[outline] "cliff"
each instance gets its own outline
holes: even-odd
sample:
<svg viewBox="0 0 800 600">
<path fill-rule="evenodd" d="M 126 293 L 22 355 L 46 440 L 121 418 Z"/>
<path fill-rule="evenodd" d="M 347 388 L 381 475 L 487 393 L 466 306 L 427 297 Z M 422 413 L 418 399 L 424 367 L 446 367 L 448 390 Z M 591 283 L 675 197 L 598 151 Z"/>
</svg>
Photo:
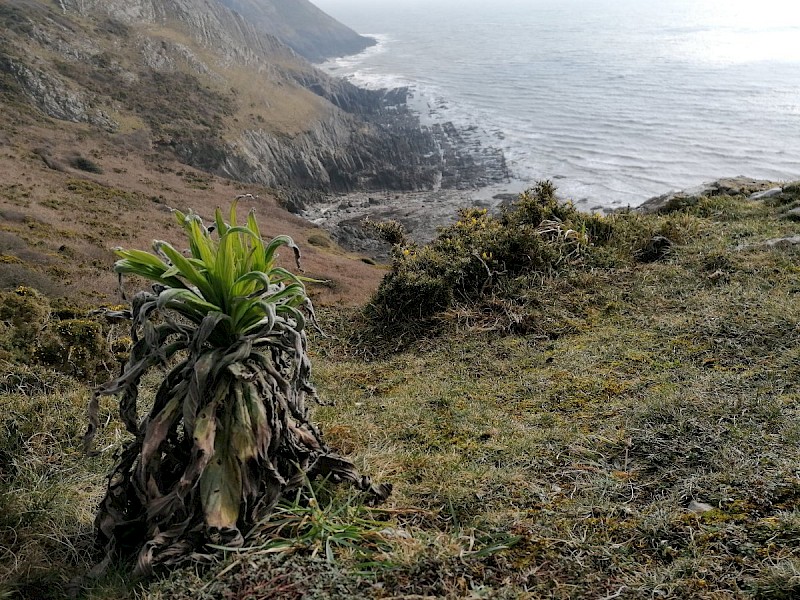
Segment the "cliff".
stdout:
<svg viewBox="0 0 800 600">
<path fill-rule="evenodd" d="M 6 116 L 21 125 L 42 122 L 42 117 L 90 126 L 87 136 L 103 136 L 124 145 L 132 140 L 148 154 L 176 157 L 184 163 L 216 175 L 282 189 L 289 205 L 300 205 L 322 193 L 367 189 L 422 189 L 440 185 L 463 185 L 503 177 L 495 156 L 487 163 L 481 154 L 459 147 L 457 132 L 423 128 L 405 106 L 403 93 L 366 91 L 322 74 L 255 19 L 245 17 L 216 0 L 109 0 L 66 0 L 56 3 L 31 0 L 0 4 L 0 23 L 5 33 L 0 43 L 0 95 Z M 284 1 L 281 15 L 304 15 L 304 3 Z M 314 27 L 324 28 L 324 21 L 316 18 Z"/>
<path fill-rule="evenodd" d="M 375 44 L 374 40 L 360 35 L 334 19 L 306 0 L 221 0 L 224 4 L 245 17 L 258 28 L 276 37 L 308 60 L 318 62 L 331 57 L 355 54 Z"/>
</svg>

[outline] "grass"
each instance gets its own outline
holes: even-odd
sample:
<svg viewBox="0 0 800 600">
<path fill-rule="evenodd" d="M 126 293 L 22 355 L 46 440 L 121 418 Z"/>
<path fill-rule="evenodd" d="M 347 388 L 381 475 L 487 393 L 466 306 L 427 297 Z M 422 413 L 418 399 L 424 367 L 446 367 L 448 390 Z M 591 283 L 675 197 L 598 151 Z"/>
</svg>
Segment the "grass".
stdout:
<svg viewBox="0 0 800 600">
<path fill-rule="evenodd" d="M 326 488 L 311 502 L 307 496 L 285 507 L 287 547 L 230 554 L 217 563 L 161 575 L 164 579 L 135 592 L 119 574 L 83 593 L 91 598 L 314 598 L 431 597 L 454 598 L 794 598 L 800 594 L 800 286 L 800 247 L 765 247 L 765 240 L 798 233 L 798 224 L 782 218 L 782 206 L 722 196 L 663 216 L 634 217 L 653 231 L 681 240 L 666 257 L 651 263 L 624 262 L 511 281 L 486 298 L 454 306 L 434 317 L 427 330 L 368 330 L 361 309 L 327 309 L 320 318 L 331 337 L 312 340 L 314 378 L 323 398 L 334 403 L 314 411 L 327 440 L 376 480 L 395 484 L 390 503 L 373 509 L 344 489 Z M 92 556 L 86 546 L 93 501 L 98 500 L 111 449 L 91 460 L 76 453 L 82 388 L 73 382 L 67 393 L 2 394 L 4 429 L 21 433 L 4 436 L 0 456 L 23 469 L 1 471 L 6 527 L 2 545 L 14 554 L 0 578 L 21 597 L 35 597 L 30 580 L 48 581 L 50 593 L 90 566 Z M 302 525 L 354 543 L 325 551 L 326 544 Z M 121 435 L 104 429 L 107 446 Z M 379 341 L 377 335 L 406 336 Z"/>
<path fill-rule="evenodd" d="M 3 416 L 1 431 L 3 440 L 0 450 L 0 591 L 0 597 L 64 598 L 72 577 L 91 568 L 94 561 L 92 527 L 98 490 L 102 489 L 106 469 L 110 467 L 110 454 L 101 459 L 90 459 L 82 455 L 79 442 L 84 430 L 82 415 L 87 401 L 86 389 L 76 382 L 65 377 L 47 379 L 40 374 L 23 388 L 18 379 L 11 380 L 13 391 L 9 392 L 9 385 L 3 385 L 0 406 Z M 111 428 L 104 433 L 104 445 L 119 443 L 119 432 Z"/>
</svg>

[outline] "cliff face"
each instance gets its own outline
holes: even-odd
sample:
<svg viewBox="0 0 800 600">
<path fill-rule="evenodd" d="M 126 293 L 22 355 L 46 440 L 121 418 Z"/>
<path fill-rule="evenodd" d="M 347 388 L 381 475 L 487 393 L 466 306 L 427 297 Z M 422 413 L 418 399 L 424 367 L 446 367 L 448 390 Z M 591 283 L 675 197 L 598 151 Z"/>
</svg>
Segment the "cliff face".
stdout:
<svg viewBox="0 0 800 600">
<path fill-rule="evenodd" d="M 223 4 L 244 16 L 259 29 L 275 36 L 298 53 L 311 61 L 318 62 L 327 58 L 357 53 L 374 44 L 374 40 L 360 35 L 331 17 L 306 0 L 222 0 Z"/>
<path fill-rule="evenodd" d="M 7 114 L 15 113 L 20 121 L 39 122 L 42 114 L 54 119 L 84 124 L 123 144 L 132 139 L 149 153 L 171 153 L 186 164 L 223 176 L 285 189 L 291 203 L 298 205 L 322 193 L 368 189 L 421 189 L 503 176 L 495 170 L 483 168 L 454 144 L 452 132 L 423 129 L 405 107 L 403 91 L 379 92 L 362 90 L 319 72 L 278 39 L 216 0 L 61 0 L 54 2 L 20 0 L 0 5 L 0 25 L 6 34 L 0 40 L 0 96 Z"/>
</svg>

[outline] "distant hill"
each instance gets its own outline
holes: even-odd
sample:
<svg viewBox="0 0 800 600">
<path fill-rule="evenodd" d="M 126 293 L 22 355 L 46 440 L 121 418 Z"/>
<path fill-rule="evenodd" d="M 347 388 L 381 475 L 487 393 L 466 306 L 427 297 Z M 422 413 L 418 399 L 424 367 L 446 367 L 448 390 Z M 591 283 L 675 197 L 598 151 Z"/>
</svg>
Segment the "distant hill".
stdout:
<svg viewBox="0 0 800 600">
<path fill-rule="evenodd" d="M 335 20 L 307 0 L 220 0 L 227 6 L 245 17 L 258 28 L 275 36 L 305 58 L 314 62 L 319 62 L 327 58 L 357 53 L 374 44 L 374 40 L 360 35 L 348 27 Z"/>
<path fill-rule="evenodd" d="M 0 102 L 7 119 L 15 110 L 21 117 L 40 122 L 42 117 L 90 125 L 94 136 L 135 137 L 148 147 L 175 156 L 184 163 L 224 177 L 286 189 L 289 196 L 308 197 L 308 191 L 325 192 L 359 189 L 411 189 L 434 186 L 443 167 L 434 138 L 420 129 L 417 119 L 398 117 L 397 106 L 405 96 L 361 90 L 346 82 L 327 77 L 251 17 L 244 17 L 218 0 L 61 0 L 57 2 L 18 0 L 0 3 Z M 315 17 L 306 24 L 320 35 L 331 23 L 331 40 L 339 35 L 339 25 L 306 2 L 295 0 L 274 4 L 299 23 L 308 10 Z M 302 36 L 289 22 L 277 17 L 271 20 L 287 35 Z"/>
</svg>

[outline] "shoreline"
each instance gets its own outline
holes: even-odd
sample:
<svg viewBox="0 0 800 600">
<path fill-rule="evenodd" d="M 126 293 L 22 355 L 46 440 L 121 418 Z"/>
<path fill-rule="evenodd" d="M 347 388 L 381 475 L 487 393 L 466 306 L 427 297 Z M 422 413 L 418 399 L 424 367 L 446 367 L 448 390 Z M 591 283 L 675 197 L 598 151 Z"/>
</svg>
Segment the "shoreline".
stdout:
<svg viewBox="0 0 800 600">
<path fill-rule="evenodd" d="M 329 61 L 329 68 L 320 68 L 328 75 L 367 92 L 376 92 L 395 99 L 394 106 L 384 105 L 391 110 L 382 113 L 384 126 L 391 130 L 393 120 L 410 119 L 418 131 L 433 138 L 439 154 L 441 174 L 428 189 L 399 190 L 367 188 L 350 192 L 328 192 L 322 201 L 304 206 L 298 215 L 326 230 L 344 248 L 382 260 L 389 258 L 389 246 L 375 238 L 373 233 L 360 225 L 365 217 L 375 221 L 395 220 L 403 224 L 410 237 L 419 243 L 427 243 L 435 237 L 437 228 L 457 221 L 459 209 L 473 207 L 496 209 L 536 183 L 510 171 L 503 148 L 476 134 L 473 127 L 458 126 L 451 121 L 432 122 L 415 100 L 414 85 L 372 87 L 356 81 L 341 70 L 350 71 L 361 55 L 382 51 L 383 42 L 378 35 L 361 34 L 374 40 L 376 44 L 357 54 Z M 713 181 L 676 189 L 664 185 L 665 193 L 652 196 L 653 191 L 645 191 L 637 202 L 624 206 L 607 204 L 589 197 L 576 198 L 568 191 L 559 195 L 565 201 L 570 200 L 579 210 L 606 214 L 627 210 L 655 210 L 675 198 L 718 194 L 747 195 L 763 191 L 780 184 L 776 181 L 739 176 L 721 178 Z M 558 187 L 563 178 L 552 173 L 548 178 Z"/>
<path fill-rule="evenodd" d="M 329 194 L 324 201 L 308 205 L 297 214 L 304 219 L 326 230 L 338 244 L 350 251 L 363 253 L 377 260 L 386 260 L 389 256 L 389 246 L 375 237 L 373 233 L 360 224 L 366 217 L 375 222 L 394 220 L 401 223 L 414 241 L 424 244 L 433 240 L 439 227 L 446 226 L 456 221 L 459 209 L 477 207 L 495 211 L 512 200 L 536 183 L 513 179 L 506 183 L 495 183 L 466 189 L 442 188 L 431 190 L 405 191 L 386 190 L 376 191 L 358 191 L 341 194 Z M 582 200 L 573 203 L 583 211 L 608 213 L 613 209 Z"/>
<path fill-rule="evenodd" d="M 412 91 L 409 106 L 422 115 L 422 122 L 450 120 L 465 127 L 472 122 L 484 144 L 501 147 L 515 176 L 533 181 L 545 178 L 556 180 L 566 195 L 617 209 L 638 205 L 662 193 L 699 186 L 715 177 L 745 174 L 764 179 L 795 179 L 800 176 L 796 157 L 784 127 L 778 127 L 778 137 L 760 133 L 761 125 L 749 133 L 742 131 L 742 123 L 716 114 L 703 103 L 694 111 L 681 109 L 682 120 L 660 118 L 658 110 L 649 116 L 647 106 L 679 89 L 653 87 L 651 102 L 630 107 L 630 114 L 598 112 L 597 129 L 585 127 L 579 105 L 541 109 L 542 120 L 532 96 L 530 103 L 534 111 L 520 109 L 518 114 L 506 109 L 504 98 L 513 97 L 513 89 L 498 85 L 491 86 L 498 91 L 490 95 L 483 92 L 480 79 L 465 76 L 488 73 L 468 65 L 459 69 L 442 69 L 443 62 L 416 49 L 408 29 L 385 22 L 365 20 L 364 31 L 382 31 L 381 37 L 363 33 L 384 42 L 378 56 L 374 48 L 331 65 L 331 73 L 367 89 L 405 85 Z M 518 76 L 521 91 L 531 72 L 508 69 L 494 83 L 512 80 Z M 753 113 L 782 119 L 771 124 L 789 123 L 785 109 L 767 112 L 765 107 Z M 499 54 L 492 53 L 480 65 L 496 68 Z M 619 84 L 607 84 L 615 89 L 631 92 L 621 71 Z M 415 58 L 409 64 L 425 61 L 421 67 L 405 68 L 404 55 Z M 759 93 L 758 80 L 742 92 Z M 741 106 L 738 92 L 724 98 Z M 703 78 L 696 83 L 703 86 L 712 85 Z M 425 40 L 436 41 L 426 35 Z"/>
<path fill-rule="evenodd" d="M 515 196 L 534 184 L 516 177 L 510 172 L 502 149 L 487 144 L 467 128 L 461 128 L 449 121 L 438 123 L 425 122 L 422 113 L 409 102 L 409 87 L 394 87 L 370 88 L 355 84 L 347 78 L 320 69 L 335 81 L 353 89 L 356 96 L 372 98 L 373 106 L 365 105 L 353 112 L 383 133 L 388 140 L 408 146 L 405 154 L 406 164 L 397 172 L 408 171 L 409 177 L 388 175 L 390 184 L 381 188 L 369 183 L 351 191 L 331 191 L 318 193 L 312 202 L 302 197 L 299 202 L 292 201 L 290 210 L 304 219 L 328 231 L 337 243 L 350 251 L 359 252 L 380 260 L 389 258 L 389 247 L 360 225 L 367 216 L 374 221 L 395 220 L 401 222 L 412 237 L 420 243 L 430 242 L 435 236 L 437 228 L 456 221 L 458 209 L 476 206 L 495 208 L 509 197 Z M 391 184 L 405 185 L 406 189 L 398 189 Z M 376 51 L 374 45 L 363 52 Z M 404 131 L 408 136 L 398 138 Z"/>
<path fill-rule="evenodd" d="M 467 189 L 444 189 L 421 191 L 362 191 L 327 196 L 325 201 L 307 207 L 299 213 L 302 218 L 326 230 L 336 242 L 347 250 L 363 254 L 379 261 L 388 261 L 391 247 L 361 225 L 365 217 L 377 222 L 391 220 L 400 222 L 414 241 L 424 244 L 434 240 L 438 227 L 451 224 L 458 220 L 458 209 L 476 207 L 495 211 L 515 198 L 518 194 L 531 187 L 534 183 L 513 180 L 507 184 L 497 184 Z M 728 195 L 752 198 L 768 197 L 769 193 L 790 184 L 791 180 L 780 182 L 739 176 L 722 178 L 683 190 L 675 190 L 648 199 L 636 206 L 626 209 L 644 212 L 657 212 L 673 201 L 703 196 Z M 582 211 L 609 214 L 621 210 L 594 204 L 587 200 L 579 200 L 572 203 Z M 572 199 L 562 196 L 564 202 Z"/>
</svg>

